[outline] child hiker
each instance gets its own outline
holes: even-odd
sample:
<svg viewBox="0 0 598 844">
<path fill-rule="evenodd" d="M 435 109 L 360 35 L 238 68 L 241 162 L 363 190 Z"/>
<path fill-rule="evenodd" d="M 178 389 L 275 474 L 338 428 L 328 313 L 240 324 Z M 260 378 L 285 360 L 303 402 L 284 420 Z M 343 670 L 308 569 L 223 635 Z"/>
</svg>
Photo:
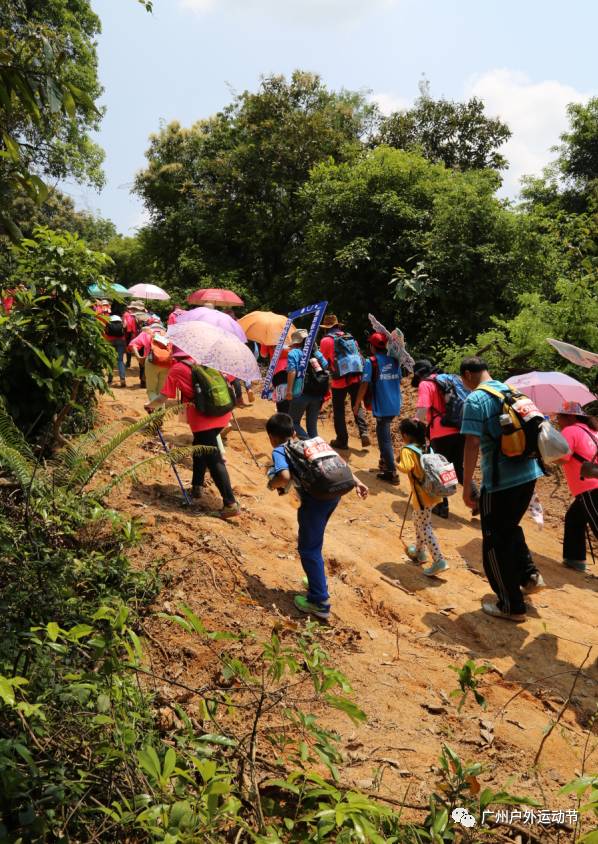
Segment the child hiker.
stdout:
<svg viewBox="0 0 598 844">
<path fill-rule="evenodd" d="M 400 422 L 399 429 L 405 445 L 401 450 L 398 470 L 408 475 L 411 486 L 413 503 L 413 517 L 416 534 L 416 544 L 407 547 L 407 554 L 414 562 L 423 563 L 428 561 L 427 548 L 432 556 L 432 564 L 421 569 L 426 576 L 434 576 L 450 568 L 444 558 L 433 530 L 431 516 L 432 509 L 441 499 L 432 496 L 424 490 L 422 483 L 424 474 L 421 464 L 421 455 L 427 451 L 426 436 L 426 427 L 423 422 L 413 419 L 405 419 Z"/>
<path fill-rule="evenodd" d="M 299 594 L 294 597 L 295 607 L 301 612 L 326 620 L 330 617 L 330 601 L 322 552 L 325 529 L 343 494 L 355 488 L 359 497 L 365 499 L 369 489 L 355 477 L 345 462 L 321 438 L 305 441 L 305 450 L 311 447 L 316 453 L 316 460 L 311 464 L 312 468 L 320 461 L 326 461 L 326 478 L 323 473 L 314 483 L 323 491 L 327 484 L 332 491 L 317 497 L 306 490 L 309 484 L 305 476 L 299 478 L 298 460 L 289 454 L 290 444 L 294 429 L 293 420 L 287 413 L 275 413 L 265 424 L 272 448 L 273 467 L 269 471 L 268 488 L 284 494 L 294 481 L 301 501 L 298 513 L 298 550 L 303 568 L 307 577 L 308 595 Z M 307 456 L 303 459 L 306 465 L 310 460 Z M 318 473 L 314 470 L 310 480 Z"/>
</svg>

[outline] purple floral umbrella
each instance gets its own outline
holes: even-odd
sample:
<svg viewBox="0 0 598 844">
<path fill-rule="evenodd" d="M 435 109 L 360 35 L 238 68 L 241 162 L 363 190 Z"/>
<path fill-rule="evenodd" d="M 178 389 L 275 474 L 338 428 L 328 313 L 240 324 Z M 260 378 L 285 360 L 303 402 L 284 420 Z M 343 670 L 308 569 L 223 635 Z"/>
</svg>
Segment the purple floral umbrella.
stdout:
<svg viewBox="0 0 598 844">
<path fill-rule="evenodd" d="M 188 311 L 181 312 L 177 317 L 176 325 L 196 321 L 209 324 L 235 335 L 241 342 L 246 343 L 247 338 L 242 328 L 236 320 L 226 314 L 216 310 L 204 307 L 198 307 Z"/>
<path fill-rule="evenodd" d="M 247 382 L 260 380 L 260 372 L 256 360 L 250 349 L 239 339 L 231 333 L 209 323 L 196 321 L 179 322 L 168 327 L 168 336 L 176 346 L 198 363 L 212 368 Z"/>
</svg>

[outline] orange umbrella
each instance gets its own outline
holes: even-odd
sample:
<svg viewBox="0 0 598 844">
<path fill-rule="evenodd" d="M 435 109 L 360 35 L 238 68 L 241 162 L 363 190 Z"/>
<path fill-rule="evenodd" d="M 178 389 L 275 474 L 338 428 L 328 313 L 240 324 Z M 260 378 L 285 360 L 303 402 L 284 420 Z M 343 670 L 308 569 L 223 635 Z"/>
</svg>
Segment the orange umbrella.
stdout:
<svg viewBox="0 0 598 844">
<path fill-rule="evenodd" d="M 239 319 L 239 324 L 243 329 L 248 339 L 253 340 L 266 346 L 276 346 L 287 321 L 287 317 L 271 312 L 254 311 L 246 315 Z M 294 326 L 291 326 L 290 331 L 295 331 Z"/>
</svg>

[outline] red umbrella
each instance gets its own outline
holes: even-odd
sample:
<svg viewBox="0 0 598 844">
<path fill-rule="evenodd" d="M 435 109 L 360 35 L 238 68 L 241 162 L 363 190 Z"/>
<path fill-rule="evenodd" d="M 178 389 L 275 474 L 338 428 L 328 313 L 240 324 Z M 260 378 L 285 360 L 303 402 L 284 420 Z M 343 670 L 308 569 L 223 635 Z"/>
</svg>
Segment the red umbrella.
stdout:
<svg viewBox="0 0 598 844">
<path fill-rule="evenodd" d="M 191 304 L 202 305 L 208 303 L 221 306 L 231 307 L 244 305 L 244 301 L 232 291 L 224 289 L 200 289 L 189 295 L 187 301 Z"/>
</svg>

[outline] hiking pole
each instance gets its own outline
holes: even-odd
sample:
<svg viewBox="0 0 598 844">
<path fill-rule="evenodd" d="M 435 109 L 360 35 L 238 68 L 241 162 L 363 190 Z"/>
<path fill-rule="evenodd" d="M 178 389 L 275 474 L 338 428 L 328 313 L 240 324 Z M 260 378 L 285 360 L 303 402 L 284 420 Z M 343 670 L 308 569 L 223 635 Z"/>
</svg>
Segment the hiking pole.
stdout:
<svg viewBox="0 0 598 844">
<path fill-rule="evenodd" d="M 185 489 L 179 474 L 176 468 L 175 462 L 171 455 L 171 453 L 165 441 L 162 432 L 158 426 L 156 429 L 164 450 L 168 457 L 172 468 L 177 480 L 182 493 L 184 502 L 187 506 L 191 506 L 192 503 L 186 490 Z"/>
<path fill-rule="evenodd" d="M 412 499 L 413 493 L 411 492 L 405 508 L 404 514 L 400 531 L 399 536 L 400 540 L 404 546 L 405 550 L 407 549 L 407 545 L 402 538 L 403 533 L 405 525 L 406 519 L 410 504 Z"/>
<path fill-rule="evenodd" d="M 595 567 L 596 562 L 593 545 L 592 538 L 590 531 L 589 524 L 586 523 L 586 530 L 587 540 L 592 558 L 593 564 Z"/>
<path fill-rule="evenodd" d="M 251 448 L 246 440 L 243 435 L 236 417 L 234 411 L 232 413 L 232 417 L 235 423 L 237 430 L 240 435 L 241 439 L 244 444 L 257 467 L 260 469 L 262 468 L 256 458 Z"/>
</svg>

